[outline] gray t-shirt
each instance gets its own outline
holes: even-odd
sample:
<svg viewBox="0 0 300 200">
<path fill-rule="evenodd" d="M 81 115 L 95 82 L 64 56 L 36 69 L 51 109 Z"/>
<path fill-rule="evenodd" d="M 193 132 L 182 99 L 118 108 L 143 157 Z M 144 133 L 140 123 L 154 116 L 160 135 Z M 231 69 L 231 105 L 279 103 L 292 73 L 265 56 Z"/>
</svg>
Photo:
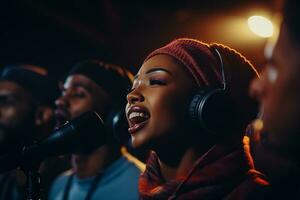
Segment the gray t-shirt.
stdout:
<svg viewBox="0 0 300 200">
<path fill-rule="evenodd" d="M 111 200 L 139 200 L 138 189 L 138 179 L 141 172 L 134 164 L 130 162 L 125 158 L 121 157 L 107 168 L 102 174 L 93 193 L 92 192 L 91 200 L 106 200 L 104 199 Z M 69 187 L 70 188 L 68 198 L 70 200 L 84 200 L 91 186 L 94 181 L 95 177 L 91 177 L 83 179 L 79 179 L 75 174 Z M 62 175 L 56 179 L 51 189 L 49 196 L 49 200 L 63 200 L 64 194 L 68 180 L 71 175 Z"/>
</svg>

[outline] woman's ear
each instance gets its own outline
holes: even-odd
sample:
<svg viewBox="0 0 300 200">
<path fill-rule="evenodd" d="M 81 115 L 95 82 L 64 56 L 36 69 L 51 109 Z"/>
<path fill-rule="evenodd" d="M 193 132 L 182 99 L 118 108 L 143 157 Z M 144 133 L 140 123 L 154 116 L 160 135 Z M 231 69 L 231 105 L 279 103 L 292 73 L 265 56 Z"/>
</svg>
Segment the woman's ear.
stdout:
<svg viewBox="0 0 300 200">
<path fill-rule="evenodd" d="M 49 106 L 39 106 L 37 109 L 35 116 L 35 123 L 37 127 L 42 126 L 49 123 L 53 120 L 54 114 L 54 109 Z"/>
</svg>

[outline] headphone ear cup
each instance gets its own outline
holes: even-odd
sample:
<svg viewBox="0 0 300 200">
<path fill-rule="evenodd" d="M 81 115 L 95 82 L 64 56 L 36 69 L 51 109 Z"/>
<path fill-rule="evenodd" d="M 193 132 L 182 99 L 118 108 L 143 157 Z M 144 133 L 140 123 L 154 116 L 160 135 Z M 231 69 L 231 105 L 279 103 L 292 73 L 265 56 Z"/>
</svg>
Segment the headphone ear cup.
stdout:
<svg viewBox="0 0 300 200">
<path fill-rule="evenodd" d="M 125 113 L 125 110 L 121 109 L 120 110 L 116 109 L 117 110 L 112 110 L 108 115 L 107 119 L 106 120 L 107 128 L 108 130 L 118 142 L 122 144 L 127 146 L 130 139 L 130 135 L 128 132 L 128 125 Z"/>
<path fill-rule="evenodd" d="M 119 110 L 119 112 L 115 112 L 112 119 L 111 124 L 111 129 L 113 133 L 113 136 L 122 144 L 127 146 L 130 139 L 130 135 L 128 131 L 129 126 L 128 125 L 127 119 L 124 110 Z"/>
<path fill-rule="evenodd" d="M 190 104 L 189 111 L 189 115 L 191 119 L 193 124 L 197 127 L 199 127 L 203 130 L 210 133 L 215 134 L 220 134 L 224 132 L 229 132 L 235 130 L 237 115 L 235 104 L 223 89 L 217 89 L 215 90 L 207 91 L 199 91 L 193 98 Z"/>
<path fill-rule="evenodd" d="M 189 117 L 193 123 L 194 124 L 198 127 L 204 127 L 204 124 L 201 123 L 204 122 L 200 119 L 202 118 L 201 112 L 198 111 L 201 110 L 202 106 L 202 102 L 204 102 L 203 100 L 207 94 L 208 93 L 207 90 L 201 90 L 197 92 L 192 99 L 192 100 L 189 106 Z"/>
</svg>

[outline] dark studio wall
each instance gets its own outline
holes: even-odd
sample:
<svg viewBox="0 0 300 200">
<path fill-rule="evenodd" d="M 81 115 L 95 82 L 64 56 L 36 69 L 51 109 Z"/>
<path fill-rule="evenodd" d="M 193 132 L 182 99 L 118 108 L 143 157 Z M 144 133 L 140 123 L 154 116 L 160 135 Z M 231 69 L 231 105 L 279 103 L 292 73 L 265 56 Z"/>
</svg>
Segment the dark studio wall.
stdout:
<svg viewBox="0 0 300 200">
<path fill-rule="evenodd" d="M 224 43 L 233 47 L 245 54 L 255 65 L 263 65 L 263 50 L 266 41 L 258 38 L 256 44 L 251 46 L 240 42 L 235 42 L 225 37 L 231 34 L 222 31 L 225 25 L 222 20 L 229 16 L 235 16 L 240 17 L 247 8 L 258 6 L 265 8 L 270 12 L 274 9 L 273 1 L 240 1 L 236 0 L 230 1 L 201 1 L 191 0 L 185 1 L 175 0 L 157 1 L 159 0 L 149 1 L 93 0 L 88 1 L 80 0 L 22 0 L 1 2 L 0 18 L 1 26 L 0 39 L 0 67 L 10 64 L 29 63 L 46 67 L 56 77 L 60 77 L 74 64 L 87 58 L 96 58 L 124 66 L 135 72 L 147 54 L 152 50 L 163 45 L 175 38 L 182 37 L 192 37 L 209 42 L 215 41 Z"/>
</svg>

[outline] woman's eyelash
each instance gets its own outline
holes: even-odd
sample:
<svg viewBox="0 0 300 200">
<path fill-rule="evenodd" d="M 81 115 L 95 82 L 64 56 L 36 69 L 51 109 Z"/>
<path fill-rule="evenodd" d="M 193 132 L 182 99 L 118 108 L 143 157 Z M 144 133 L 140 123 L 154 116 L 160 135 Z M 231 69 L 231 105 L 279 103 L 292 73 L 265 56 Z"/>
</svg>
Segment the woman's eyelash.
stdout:
<svg viewBox="0 0 300 200">
<path fill-rule="evenodd" d="M 149 81 L 150 85 L 166 85 L 166 82 L 162 80 L 156 79 L 150 79 Z"/>
</svg>

